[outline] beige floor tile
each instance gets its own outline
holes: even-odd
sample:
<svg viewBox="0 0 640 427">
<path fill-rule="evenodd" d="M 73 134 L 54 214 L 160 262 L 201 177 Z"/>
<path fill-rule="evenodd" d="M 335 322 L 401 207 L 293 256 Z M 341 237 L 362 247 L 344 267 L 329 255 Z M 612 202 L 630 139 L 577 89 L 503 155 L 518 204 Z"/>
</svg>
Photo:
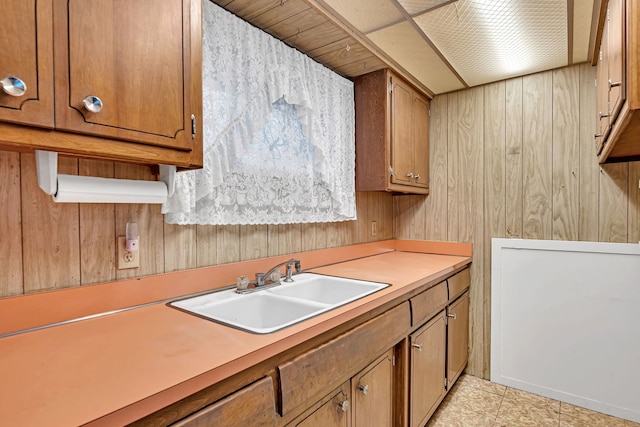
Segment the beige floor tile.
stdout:
<svg viewBox="0 0 640 427">
<path fill-rule="evenodd" d="M 459 378 L 455 384 L 468 385 L 472 387 L 478 388 L 484 391 L 496 394 L 503 396 L 506 390 L 506 386 L 494 383 L 471 375 L 463 374 Z"/>
<path fill-rule="evenodd" d="M 508 387 L 505 393 L 505 399 L 525 406 L 529 405 L 545 407 L 557 413 L 560 413 L 560 402 L 556 400 Z"/>
<path fill-rule="evenodd" d="M 489 414 L 495 416 L 499 409 L 503 399 L 501 395 L 485 391 L 481 389 L 462 383 L 459 387 L 452 389 L 447 398 L 449 401 L 447 405 L 455 410 L 464 409 L 469 412 Z"/>
<path fill-rule="evenodd" d="M 436 412 L 427 425 L 427 427 L 493 427 L 495 423 L 495 415 L 489 415 L 467 410 L 466 408 L 459 408 L 454 411 L 450 411 Z"/>
<path fill-rule="evenodd" d="M 516 401 L 508 400 L 505 396 L 497 416 L 496 427 L 526 427 L 530 426 L 541 427 L 557 427 L 559 424 L 559 411 L 555 411 L 546 404 L 532 404 L 522 400 Z"/>
<path fill-rule="evenodd" d="M 625 421 L 615 417 L 562 402 L 561 404 L 560 425 L 564 427 L 625 427 Z"/>
</svg>

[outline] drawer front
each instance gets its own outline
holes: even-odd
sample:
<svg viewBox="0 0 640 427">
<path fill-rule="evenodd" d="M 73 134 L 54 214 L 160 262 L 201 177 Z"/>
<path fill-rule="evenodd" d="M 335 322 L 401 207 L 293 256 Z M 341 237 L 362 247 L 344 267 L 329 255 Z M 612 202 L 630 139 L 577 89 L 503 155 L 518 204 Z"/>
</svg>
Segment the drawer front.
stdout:
<svg viewBox="0 0 640 427">
<path fill-rule="evenodd" d="M 278 366 L 281 388 L 281 415 L 284 416 L 322 391 L 333 389 L 353 375 L 374 357 L 395 344 L 407 334 L 410 323 L 410 313 L 408 304 L 404 303 L 326 343 L 295 358 L 290 361 Z"/>
<path fill-rule="evenodd" d="M 448 296 L 447 289 L 447 285 L 446 280 L 440 283 L 410 299 L 412 318 L 412 327 L 421 324 L 436 314 L 446 305 Z"/>
<path fill-rule="evenodd" d="M 449 301 L 453 301 L 455 299 L 464 292 L 470 287 L 470 269 L 468 268 L 447 279 L 449 295 Z"/>
<path fill-rule="evenodd" d="M 237 427 L 250 425 L 260 427 L 275 426 L 275 407 L 273 385 L 271 377 L 266 377 L 209 406 L 174 424 L 179 427 L 201 427 L 214 426 Z"/>
</svg>

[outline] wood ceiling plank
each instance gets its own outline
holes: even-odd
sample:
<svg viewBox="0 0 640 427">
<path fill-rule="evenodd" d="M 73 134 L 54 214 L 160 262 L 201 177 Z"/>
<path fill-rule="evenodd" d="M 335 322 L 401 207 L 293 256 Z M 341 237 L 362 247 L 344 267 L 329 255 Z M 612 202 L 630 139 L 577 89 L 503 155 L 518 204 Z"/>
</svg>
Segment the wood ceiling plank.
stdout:
<svg viewBox="0 0 640 427">
<path fill-rule="evenodd" d="M 375 56 L 371 55 L 368 59 L 356 62 L 349 64 L 336 66 L 333 70 L 338 73 L 345 76 L 351 77 L 355 77 L 375 71 L 381 69 L 389 67 Z"/>
<path fill-rule="evenodd" d="M 235 0 L 231 1 L 225 0 L 212 0 L 217 4 L 229 11 L 249 22 L 265 12 L 280 6 L 281 2 L 280 0 Z"/>
<path fill-rule="evenodd" d="M 278 6 L 265 11 L 259 15 L 252 18 L 249 22 L 259 28 L 265 30 L 278 24 L 290 18 L 310 9 L 310 8 L 306 3 L 301 0 L 290 0 L 280 4 L 278 2 Z"/>
<path fill-rule="evenodd" d="M 358 62 L 367 60 L 373 57 L 372 53 L 363 46 L 351 38 L 347 38 L 338 41 L 319 49 L 309 52 L 309 55 L 317 61 L 323 63 L 346 66 L 354 62 Z"/>
<path fill-rule="evenodd" d="M 331 23 L 326 21 L 323 23 L 304 31 L 284 40 L 284 42 L 304 52 L 308 52 L 339 40 L 344 39 L 344 32 Z"/>
<path fill-rule="evenodd" d="M 325 22 L 325 18 L 312 9 L 308 9 L 301 12 L 279 22 L 265 29 L 265 31 L 277 38 L 283 40 L 317 26 Z"/>
</svg>

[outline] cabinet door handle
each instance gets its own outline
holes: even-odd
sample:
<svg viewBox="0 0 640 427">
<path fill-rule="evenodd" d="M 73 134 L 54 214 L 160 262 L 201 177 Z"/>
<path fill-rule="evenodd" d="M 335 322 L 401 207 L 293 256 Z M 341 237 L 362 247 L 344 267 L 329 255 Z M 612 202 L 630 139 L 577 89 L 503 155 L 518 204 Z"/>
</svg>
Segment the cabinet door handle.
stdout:
<svg viewBox="0 0 640 427">
<path fill-rule="evenodd" d="M 368 393 L 368 385 L 361 385 L 357 388 L 365 395 Z"/>
<path fill-rule="evenodd" d="M 455 319 L 457 318 L 455 317 L 457 317 L 455 313 L 454 314 L 448 313 L 447 316 L 448 317 Z"/>
<path fill-rule="evenodd" d="M 416 348 L 420 351 L 424 350 L 423 349 L 423 346 L 421 344 L 411 343 L 412 347 Z"/>
<path fill-rule="evenodd" d="M 599 114 L 598 114 L 600 119 L 605 118 L 610 116 L 610 113 L 605 113 L 599 112 Z"/>
<path fill-rule="evenodd" d="M 409 172 L 406 176 L 409 178 L 413 178 L 414 176 L 414 174 L 410 172 L 410 174 Z"/>
<path fill-rule="evenodd" d="M 343 411 L 343 412 L 347 412 L 349 407 L 349 402 L 345 400 L 345 401 L 342 402 L 338 404 L 339 409 Z"/>
<path fill-rule="evenodd" d="M 103 106 L 101 99 L 95 96 L 88 96 L 83 99 L 84 108 L 90 112 L 94 113 L 98 113 L 102 110 Z"/>
<path fill-rule="evenodd" d="M 611 80 L 609 80 L 608 83 L 610 89 L 614 87 L 616 87 L 621 86 L 622 82 L 621 81 L 615 82 L 614 82 Z"/>
<path fill-rule="evenodd" d="M 422 175 L 418 174 L 416 176 L 415 174 L 415 179 L 418 180 L 419 180 L 421 176 Z"/>
<path fill-rule="evenodd" d="M 595 135 L 594 133 L 594 138 L 599 138 L 603 136 L 603 134 L 601 133 L 596 133 Z"/>
<path fill-rule="evenodd" d="M 1 80 L 2 88 L 5 93 L 11 96 L 19 97 L 24 95 L 27 89 L 26 83 L 20 79 L 14 76 L 7 76 Z"/>
</svg>

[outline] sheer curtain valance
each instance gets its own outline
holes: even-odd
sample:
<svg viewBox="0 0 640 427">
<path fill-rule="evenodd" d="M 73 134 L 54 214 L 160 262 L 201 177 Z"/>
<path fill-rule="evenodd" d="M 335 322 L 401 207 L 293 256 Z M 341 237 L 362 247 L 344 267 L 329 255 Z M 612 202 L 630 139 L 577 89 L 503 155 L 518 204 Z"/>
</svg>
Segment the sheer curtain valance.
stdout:
<svg viewBox="0 0 640 427">
<path fill-rule="evenodd" d="M 355 219 L 355 193 L 354 174 L 355 160 L 353 83 L 206 0 L 203 6 L 203 91 L 204 169 L 178 174 L 175 194 L 163 207 L 167 223 L 192 224 L 274 224 L 342 221 Z"/>
</svg>

